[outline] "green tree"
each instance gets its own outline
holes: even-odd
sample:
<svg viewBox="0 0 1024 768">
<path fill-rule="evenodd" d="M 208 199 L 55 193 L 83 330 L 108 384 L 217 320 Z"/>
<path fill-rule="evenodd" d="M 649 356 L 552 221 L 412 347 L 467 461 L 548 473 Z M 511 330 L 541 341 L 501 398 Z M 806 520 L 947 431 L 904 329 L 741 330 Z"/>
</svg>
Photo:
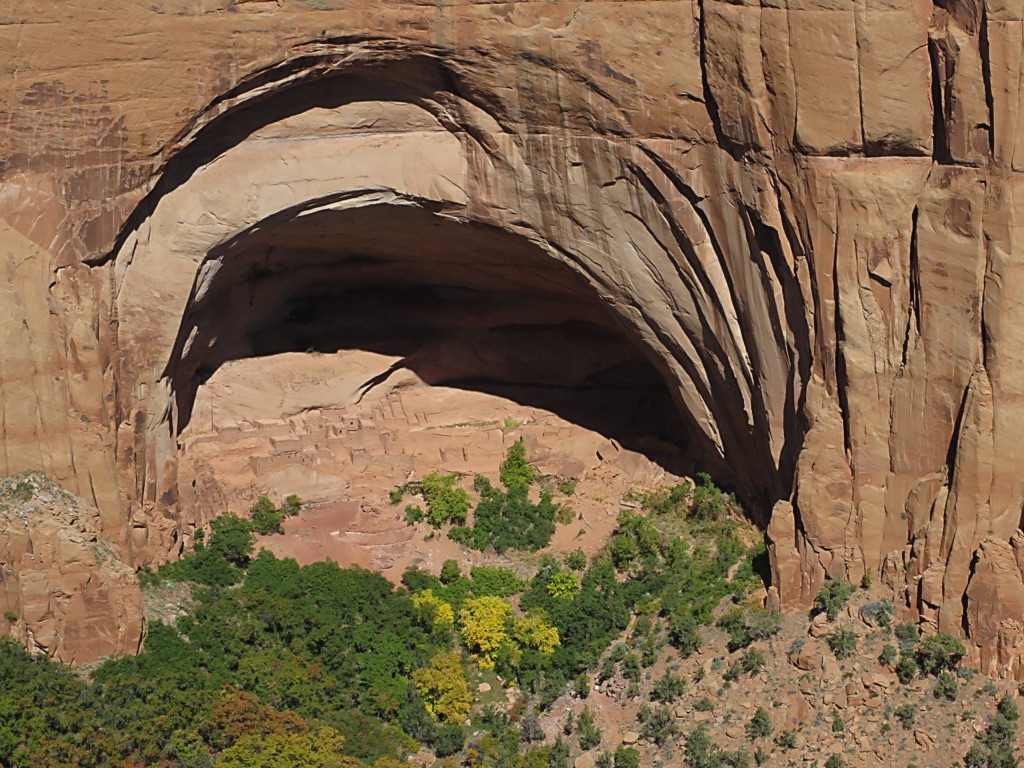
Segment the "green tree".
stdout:
<svg viewBox="0 0 1024 768">
<path fill-rule="evenodd" d="M 909 729 L 914 728 L 916 709 L 912 704 L 905 704 L 895 708 L 894 715 L 900 723 L 904 729 Z"/>
<path fill-rule="evenodd" d="M 748 648 L 744 653 L 741 659 L 741 664 L 744 671 L 749 674 L 756 674 L 762 671 L 766 665 L 764 653 L 760 649 L 754 648 Z"/>
<path fill-rule="evenodd" d="M 778 746 L 785 750 L 789 750 L 795 748 L 797 745 L 797 735 L 795 731 L 791 729 L 787 729 L 782 731 L 776 736 L 775 741 Z"/>
<path fill-rule="evenodd" d="M 770 736 L 772 731 L 772 725 L 770 717 L 767 711 L 762 707 L 758 707 L 753 716 L 745 727 L 748 738 L 753 739 Z"/>
<path fill-rule="evenodd" d="M 621 745 L 616 748 L 614 755 L 614 768 L 640 768 L 640 758 L 638 750 L 634 748 Z"/>
<path fill-rule="evenodd" d="M 255 532 L 264 535 L 283 532 L 282 522 L 285 516 L 284 511 L 278 510 L 267 496 L 260 496 L 250 508 L 250 514 Z"/>
<path fill-rule="evenodd" d="M 650 520 L 644 515 L 625 509 L 619 513 L 618 525 L 611 539 L 610 550 L 612 560 L 617 570 L 623 571 L 629 568 L 638 558 L 645 560 L 652 558 L 657 554 L 657 532 Z"/>
<path fill-rule="evenodd" d="M 913 658 L 909 656 L 903 656 L 897 664 L 895 669 L 898 680 L 903 684 L 908 684 L 916 675 L 918 670 L 917 665 Z"/>
<path fill-rule="evenodd" d="M 505 459 L 499 467 L 499 474 L 502 484 L 510 491 L 514 489 L 525 489 L 534 480 L 534 469 L 525 459 L 525 448 L 521 437 L 509 447 Z"/>
<path fill-rule="evenodd" d="M 891 644 L 887 643 L 883 647 L 879 657 L 879 663 L 885 666 L 891 666 L 896 661 L 897 655 L 896 648 Z"/>
<path fill-rule="evenodd" d="M 698 483 L 694 488 L 691 507 L 691 516 L 699 520 L 721 520 L 727 512 L 727 497 L 712 481 L 710 475 L 700 471 L 697 475 Z"/>
<path fill-rule="evenodd" d="M 927 675 L 937 675 L 943 670 L 953 670 L 966 653 L 966 649 L 961 641 L 954 636 L 944 633 L 924 637 L 918 647 L 916 655 L 919 668 Z"/>
<path fill-rule="evenodd" d="M 833 733 L 843 733 L 845 730 L 845 723 L 839 712 L 835 712 L 833 716 L 831 728 Z"/>
<path fill-rule="evenodd" d="M 721 749 L 711 741 L 706 724 L 700 724 L 688 733 L 685 739 L 684 755 L 690 768 L 721 768 L 724 761 Z"/>
<path fill-rule="evenodd" d="M 933 690 L 933 695 L 938 699 L 944 699 L 950 701 L 954 701 L 958 698 L 959 686 L 956 677 L 950 672 L 943 670 L 938 675 L 936 684 Z"/>
<path fill-rule="evenodd" d="M 465 743 L 465 734 L 460 726 L 453 724 L 446 724 L 439 728 L 433 744 L 434 753 L 441 757 L 445 757 L 459 752 L 463 747 Z"/>
<path fill-rule="evenodd" d="M 579 589 L 579 579 L 573 571 L 569 570 L 558 570 L 552 574 L 547 585 L 547 591 L 552 597 L 562 599 L 571 599 L 575 597 Z"/>
<path fill-rule="evenodd" d="M 641 731 L 642 736 L 660 747 L 676 737 L 680 731 L 675 720 L 674 714 L 670 708 L 663 706 L 653 708 L 643 704 L 639 709 L 638 718 L 642 724 Z"/>
<path fill-rule="evenodd" d="M 443 562 L 439 577 L 442 584 L 447 585 L 461 576 L 461 571 L 458 562 L 453 559 L 448 559 Z"/>
<path fill-rule="evenodd" d="M 912 622 L 901 622 L 896 625 L 894 630 L 898 643 L 901 656 L 906 656 L 912 654 L 919 635 L 917 627 Z"/>
<path fill-rule="evenodd" d="M 826 579 L 814 602 L 814 607 L 816 611 L 826 614 L 830 621 L 834 621 L 852 593 L 852 586 L 839 579 Z"/>
<path fill-rule="evenodd" d="M 494 596 L 504 598 L 510 597 L 523 591 L 527 584 L 517 577 L 514 571 L 506 568 L 486 566 L 472 566 L 471 571 L 471 588 L 474 596 Z"/>
<path fill-rule="evenodd" d="M 755 641 L 775 635 L 781 630 L 782 622 L 781 616 L 759 609 L 754 610 L 736 607 L 722 615 L 715 624 L 725 630 L 730 636 L 729 648 L 734 651 L 748 646 Z"/>
<path fill-rule="evenodd" d="M 580 749 L 584 751 L 589 751 L 599 746 L 602 740 L 602 731 L 595 723 L 590 709 L 585 707 L 580 714 L 577 721 L 577 731 Z"/>
<path fill-rule="evenodd" d="M 587 556 L 581 548 L 578 548 L 567 554 L 565 558 L 565 563 L 568 568 L 575 571 L 583 571 L 587 566 Z"/>
<path fill-rule="evenodd" d="M 667 634 L 669 643 L 684 657 L 690 656 L 700 648 L 703 642 L 698 623 L 689 611 L 682 609 L 678 609 L 669 616 Z"/>
<path fill-rule="evenodd" d="M 458 476 L 454 474 L 442 475 L 437 472 L 430 472 L 422 478 L 421 484 L 424 497 L 427 503 L 426 520 L 436 529 L 446 522 L 451 522 L 460 525 L 465 522 L 471 499 L 467 491 L 455 484 L 458 480 Z"/>
<path fill-rule="evenodd" d="M 543 654 L 551 654 L 560 644 L 560 639 L 557 627 L 551 624 L 543 610 L 538 608 L 530 608 L 524 616 L 515 618 L 512 622 L 511 635 L 521 649 L 531 649 Z"/>
<path fill-rule="evenodd" d="M 662 677 L 655 681 L 651 694 L 652 698 L 657 701 L 668 703 L 672 703 L 681 698 L 685 691 L 686 683 L 684 678 L 667 670 Z"/>
<path fill-rule="evenodd" d="M 532 743 L 541 741 L 546 737 L 534 709 L 529 708 L 521 720 L 519 726 L 522 741 L 528 743 Z"/>
<path fill-rule="evenodd" d="M 824 637 L 826 642 L 834 654 L 836 658 L 841 660 L 849 658 L 855 653 L 857 645 L 857 638 L 855 633 L 845 628 L 838 628 Z"/>
</svg>

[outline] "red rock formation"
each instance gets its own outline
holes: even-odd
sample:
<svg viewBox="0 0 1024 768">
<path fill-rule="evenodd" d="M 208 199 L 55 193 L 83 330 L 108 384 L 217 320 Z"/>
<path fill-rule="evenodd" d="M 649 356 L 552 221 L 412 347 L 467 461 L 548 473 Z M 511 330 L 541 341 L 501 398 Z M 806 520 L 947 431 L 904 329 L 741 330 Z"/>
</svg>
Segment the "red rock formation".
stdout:
<svg viewBox="0 0 1024 768">
<path fill-rule="evenodd" d="M 143 634 L 142 602 L 135 570 L 120 560 L 117 545 L 103 537 L 98 512 L 39 472 L 26 472 L 0 479 L 0 604 L 4 610 L 3 628 L 30 648 L 72 664 L 92 663 L 101 657 L 138 652 Z"/>
<path fill-rule="evenodd" d="M 1024 490 L 1017 440 L 1024 427 L 1021 223 L 1024 212 L 1021 52 L 1024 7 L 1004 0 L 887 4 L 826 0 L 798 7 L 692 0 L 645 3 L 383 3 L 238 2 L 234 0 L 72 1 L 56 9 L 24 1 L 0 9 L 2 108 L 8 119 L 0 138 L 0 254 L 8 275 L 0 320 L 0 470 L 40 467 L 99 507 L 105 533 L 128 548 L 135 562 L 168 554 L 205 511 L 182 501 L 177 455 L 197 383 L 225 360 L 261 354 L 267 328 L 303 325 L 301 310 L 316 298 L 429 287 L 450 302 L 469 291 L 496 296 L 487 328 L 507 327 L 498 310 L 528 294 L 541 310 L 524 313 L 536 332 L 573 331 L 552 344 L 582 350 L 600 332 L 621 361 L 655 369 L 680 408 L 686 460 L 738 485 L 768 524 L 775 584 L 783 605 L 807 605 L 826 574 L 854 580 L 880 573 L 908 612 L 931 628 L 976 632 L 978 653 L 1011 671 L 1020 667 L 1006 628 L 1024 620 L 1013 600 L 986 605 L 998 546 L 1008 546 L 1019 527 Z M 449 340 L 458 321 L 438 309 L 430 327 Z M 454 333 L 462 345 L 452 360 L 472 360 L 482 343 Z M 581 364 L 571 387 L 608 372 Z M 300 334 L 276 338 L 295 352 Z M 54 44 L 57 29 L 75 43 Z"/>
</svg>

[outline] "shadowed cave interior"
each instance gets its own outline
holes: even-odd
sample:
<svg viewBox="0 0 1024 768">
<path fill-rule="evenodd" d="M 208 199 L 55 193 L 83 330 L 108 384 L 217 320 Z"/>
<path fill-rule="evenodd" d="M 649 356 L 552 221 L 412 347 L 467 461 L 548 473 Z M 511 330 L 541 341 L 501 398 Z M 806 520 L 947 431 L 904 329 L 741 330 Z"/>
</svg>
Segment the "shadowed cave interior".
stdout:
<svg viewBox="0 0 1024 768">
<path fill-rule="evenodd" d="M 552 411 L 563 418 L 614 439 L 679 475 L 703 468 L 700 450 L 663 378 L 605 304 L 574 272 L 523 238 L 484 225 L 463 222 L 413 206 L 375 205 L 353 209 L 320 211 L 248 231 L 209 256 L 219 267 L 187 311 L 169 372 L 176 399 L 178 435 L 189 426 L 198 388 L 228 361 L 271 356 L 287 352 L 333 353 L 339 350 L 364 350 L 401 358 L 399 365 L 412 371 L 427 384 L 489 392 L 515 402 Z"/>
</svg>

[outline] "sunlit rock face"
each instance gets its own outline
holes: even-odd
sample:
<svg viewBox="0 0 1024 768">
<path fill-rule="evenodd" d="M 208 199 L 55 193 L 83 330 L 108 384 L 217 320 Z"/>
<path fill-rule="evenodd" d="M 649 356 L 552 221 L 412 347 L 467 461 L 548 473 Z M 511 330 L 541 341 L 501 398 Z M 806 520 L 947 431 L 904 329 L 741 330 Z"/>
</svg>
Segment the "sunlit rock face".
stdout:
<svg viewBox="0 0 1024 768">
<path fill-rule="evenodd" d="M 313 412 L 346 414 L 402 371 L 421 385 L 490 393 L 557 412 L 681 472 L 706 469 L 738 491 L 767 531 L 774 586 L 784 606 L 807 605 L 827 574 L 858 582 L 865 572 L 891 586 L 903 612 L 933 630 L 969 632 L 984 668 L 1019 674 L 1022 571 L 1017 542 L 1024 488 L 1017 443 L 1024 429 L 1021 229 L 1024 212 L 1020 3 L 856 4 L 839 1 L 796 7 L 703 2 L 385 4 L 205 0 L 103 1 L 40 9 L 17 3 L 0 10 L 6 124 L 0 138 L 0 252 L 8 276 L 0 316 L 0 473 L 40 467 L 98 507 L 104 532 L 131 563 L 174 556 L 194 528 L 231 502 L 231 492 L 189 458 L 188 442 L 214 434 L 265 428 L 269 440 L 295 440 L 287 419 Z M 322 426 L 325 441 L 359 429 L 340 421 Z M 243 363 L 249 379 L 224 388 L 228 369 Z M 64 29 L 74 45 L 53 45 L 54 29 Z M 291 366 L 296 352 L 319 359 Z"/>
</svg>

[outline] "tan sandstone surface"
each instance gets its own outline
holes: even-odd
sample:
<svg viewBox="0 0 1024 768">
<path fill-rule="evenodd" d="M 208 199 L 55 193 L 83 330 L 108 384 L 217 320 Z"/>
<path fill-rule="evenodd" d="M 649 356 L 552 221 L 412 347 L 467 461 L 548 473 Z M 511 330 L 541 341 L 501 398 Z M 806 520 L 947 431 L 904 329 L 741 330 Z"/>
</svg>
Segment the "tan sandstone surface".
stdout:
<svg viewBox="0 0 1024 768">
<path fill-rule="evenodd" d="M 26 472 L 0 479 L 0 604 L 4 609 L 4 628 L 33 651 L 45 653 L 72 664 L 92 663 L 101 657 L 138 652 L 143 638 L 142 601 L 135 570 L 120 560 L 116 545 L 103 537 L 98 512 L 40 472 Z"/>
<path fill-rule="evenodd" d="M 1022 676 L 1021 437 L 1024 432 L 1024 231 L 1024 2 L 1017 0 L 878 1 L 392 2 L 353 0 L 10 0 L 0 10 L 0 255 L 7 278 L 0 297 L 0 473 L 40 468 L 98 508 L 103 531 L 133 564 L 173 557 L 222 502 L 197 493 L 204 469 L 189 462 L 207 393 L 226 364 L 300 353 L 360 351 L 392 359 L 383 379 L 327 392 L 329 404 L 381 385 L 393 365 L 430 386 L 484 391 L 550 411 L 645 452 L 642 436 L 676 447 L 677 473 L 705 469 L 740 492 L 769 537 L 774 589 L 785 606 L 806 606 L 827 574 L 858 581 L 865 572 L 882 576 L 904 614 L 931 630 L 966 631 L 984 671 Z M 645 404 L 636 425 L 609 422 L 588 397 L 614 390 Z M 235 423 L 257 419 L 260 398 L 237 397 Z M 295 391 L 325 394 L 296 373 Z"/>
</svg>

